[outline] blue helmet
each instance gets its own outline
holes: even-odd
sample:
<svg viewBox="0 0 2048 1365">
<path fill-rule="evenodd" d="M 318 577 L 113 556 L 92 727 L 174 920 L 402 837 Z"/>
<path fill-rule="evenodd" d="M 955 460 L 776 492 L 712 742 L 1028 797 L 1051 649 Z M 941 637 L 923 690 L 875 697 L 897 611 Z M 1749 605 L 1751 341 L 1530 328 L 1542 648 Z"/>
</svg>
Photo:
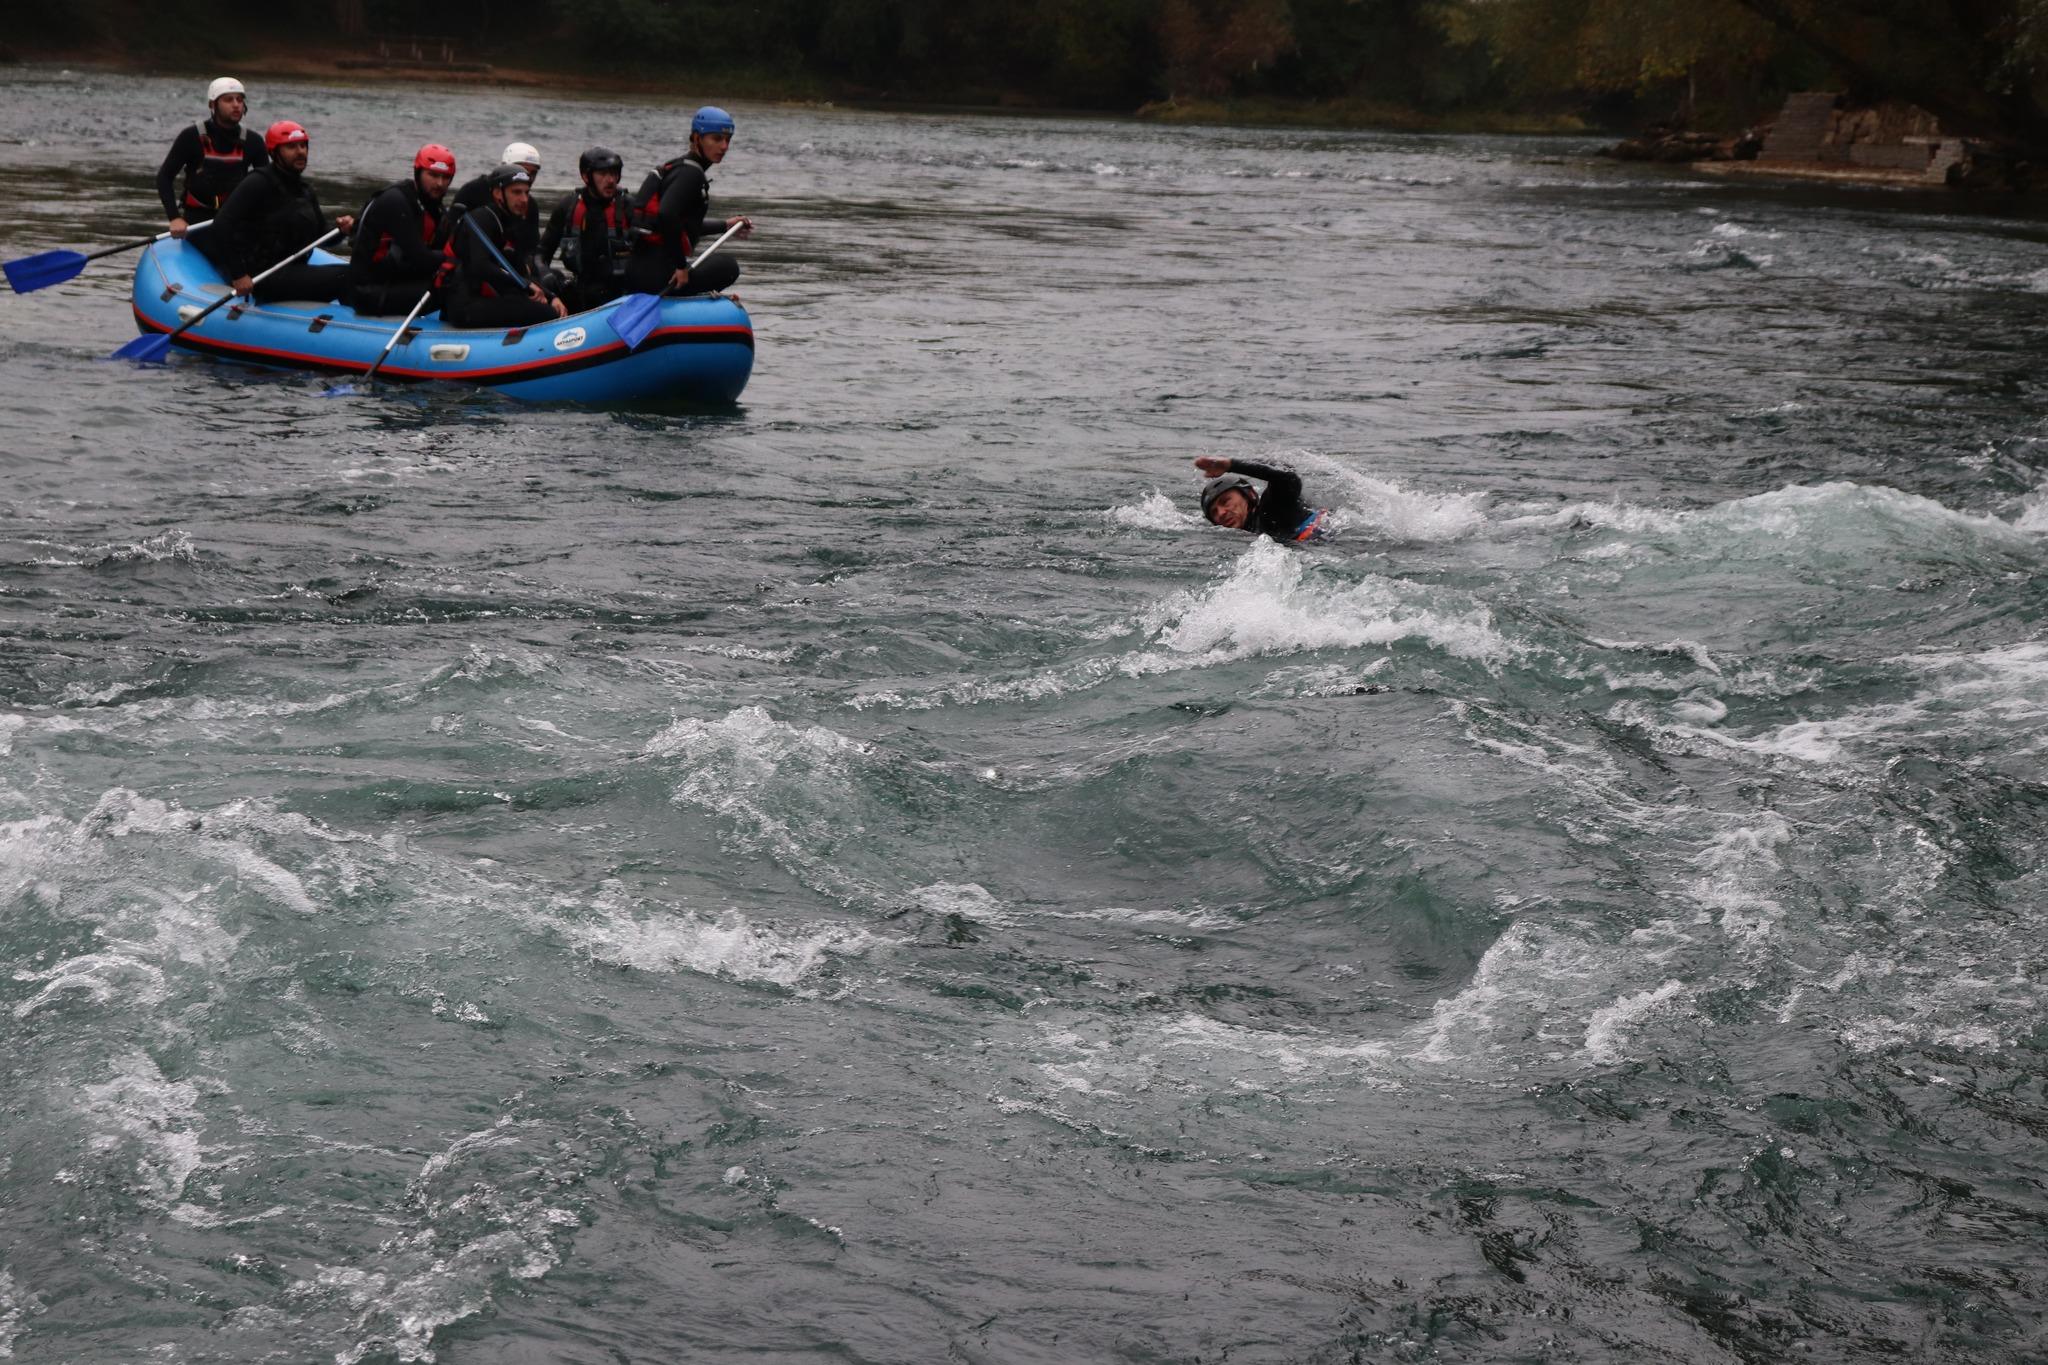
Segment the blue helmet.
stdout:
<svg viewBox="0 0 2048 1365">
<path fill-rule="evenodd" d="M 711 134 L 733 135 L 737 128 L 732 116 L 722 108 L 707 105 L 698 109 L 692 119 L 690 131 L 692 136 Z"/>
</svg>

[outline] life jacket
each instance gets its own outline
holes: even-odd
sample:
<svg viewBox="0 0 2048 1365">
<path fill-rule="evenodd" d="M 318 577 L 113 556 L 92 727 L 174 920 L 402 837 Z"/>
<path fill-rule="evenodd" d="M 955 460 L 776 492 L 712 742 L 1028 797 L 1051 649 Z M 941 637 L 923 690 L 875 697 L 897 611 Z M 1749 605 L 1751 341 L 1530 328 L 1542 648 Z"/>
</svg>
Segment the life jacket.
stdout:
<svg viewBox="0 0 2048 1365">
<path fill-rule="evenodd" d="M 615 274 L 621 267 L 620 252 L 629 245 L 633 211 L 623 196 L 616 196 L 606 203 L 600 216 L 606 243 L 606 268 Z M 569 221 L 563 233 L 560 249 L 565 262 L 580 273 L 586 269 L 584 237 L 590 226 L 590 201 L 585 192 L 578 190 Z"/>
<path fill-rule="evenodd" d="M 442 248 L 443 260 L 433 282 L 433 289 L 444 289 L 461 268 L 462 260 L 458 247 L 461 232 L 449 231 Z M 520 249 L 506 228 L 497 206 L 493 204 L 488 207 L 493 222 L 498 224 L 498 231 L 492 243 L 507 260 L 516 259 Z M 486 279 L 478 279 L 469 285 L 474 295 L 480 298 L 497 298 L 499 294 Z M 481 232 L 481 228 L 471 228 L 472 235 Z"/>
<path fill-rule="evenodd" d="M 430 248 L 437 244 L 443 217 L 442 206 L 445 201 L 429 202 L 422 196 L 418 196 L 416 203 L 422 244 Z M 382 263 L 389 255 L 394 238 L 388 231 L 380 231 L 378 238 L 371 251 L 370 258 L 373 263 Z M 399 183 L 414 189 L 408 181 Z"/>
<path fill-rule="evenodd" d="M 664 245 L 664 239 L 655 229 L 663 192 L 675 172 L 688 159 L 686 155 L 660 164 L 648 173 L 641 186 L 630 200 L 631 225 L 637 240 L 651 246 Z"/>
<path fill-rule="evenodd" d="M 1316 509 L 1297 527 L 1291 539 L 1296 542 L 1318 542 L 1328 539 L 1330 531 L 1322 525 L 1328 509 Z"/>
<path fill-rule="evenodd" d="M 215 145 L 211 135 L 211 120 L 201 120 L 196 123 L 202 159 L 197 167 L 187 168 L 184 189 L 185 207 L 210 214 L 215 213 L 249 169 L 245 140 L 239 135 L 226 147 Z"/>
<path fill-rule="evenodd" d="M 277 188 L 280 200 L 265 216 L 249 225 L 256 241 L 273 256 L 294 251 L 325 231 L 327 223 L 314 190 L 302 175 L 293 175 L 274 163 L 251 173 L 268 178 Z"/>
</svg>

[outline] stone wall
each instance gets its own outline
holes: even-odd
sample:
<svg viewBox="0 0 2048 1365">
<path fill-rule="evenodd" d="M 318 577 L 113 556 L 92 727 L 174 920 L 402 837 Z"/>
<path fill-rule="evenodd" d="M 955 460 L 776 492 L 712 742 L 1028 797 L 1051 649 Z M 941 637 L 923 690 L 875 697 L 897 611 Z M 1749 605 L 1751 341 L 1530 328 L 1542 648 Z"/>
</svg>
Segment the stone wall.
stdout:
<svg viewBox="0 0 2048 1365">
<path fill-rule="evenodd" d="M 1840 108 L 1840 97 L 1832 92 L 1801 92 L 1790 96 L 1765 141 L 1758 161 L 1783 165 L 1813 165 L 1916 175 L 1937 183 L 1944 180 L 1949 169 L 1967 155 L 1960 139 L 1943 138 L 1936 117 L 1914 106 L 1895 102 L 1860 108 Z"/>
</svg>

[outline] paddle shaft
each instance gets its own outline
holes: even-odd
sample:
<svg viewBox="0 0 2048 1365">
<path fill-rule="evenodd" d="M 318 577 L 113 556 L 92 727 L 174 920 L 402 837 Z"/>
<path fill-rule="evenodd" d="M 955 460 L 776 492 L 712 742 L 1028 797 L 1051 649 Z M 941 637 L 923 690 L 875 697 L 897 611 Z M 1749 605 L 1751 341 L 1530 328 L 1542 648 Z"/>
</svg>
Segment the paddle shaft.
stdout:
<svg viewBox="0 0 2048 1365">
<path fill-rule="evenodd" d="M 704 261 L 709 255 L 747 224 L 743 222 L 736 222 L 728 227 L 726 231 L 715 240 L 698 255 L 695 260 L 689 263 L 689 268 L 693 269 Z"/>
<path fill-rule="evenodd" d="M 257 275 L 251 281 L 252 287 L 306 256 L 341 233 L 341 229 L 334 228 Z M 207 306 L 191 319 L 181 324 L 163 338 L 167 345 L 218 309 L 239 297 L 232 290 Z"/>
<path fill-rule="evenodd" d="M 477 223 L 473 214 L 465 214 L 463 221 L 474 229 L 479 241 L 484 245 L 499 265 L 524 289 L 530 291 L 533 287 L 507 259 Z"/>
<path fill-rule="evenodd" d="M 432 297 L 431 290 L 421 296 L 398 329 L 386 343 L 383 349 L 364 375 L 365 382 L 372 380 L 379 369 L 416 318 Z"/>
<path fill-rule="evenodd" d="M 172 234 L 167 233 L 106 248 L 88 255 L 68 250 L 48 251 L 0 263 L 0 273 L 4 273 L 9 286 L 17 293 L 31 292 L 63 283 L 76 277 L 92 261 L 163 241 Z"/>
<path fill-rule="evenodd" d="M 169 239 L 174 235 L 167 231 L 151 237 L 125 243 L 82 255 L 82 261 L 87 262 L 122 253 Z M 187 228 L 186 236 L 210 226 L 212 220 L 208 220 Z"/>
</svg>

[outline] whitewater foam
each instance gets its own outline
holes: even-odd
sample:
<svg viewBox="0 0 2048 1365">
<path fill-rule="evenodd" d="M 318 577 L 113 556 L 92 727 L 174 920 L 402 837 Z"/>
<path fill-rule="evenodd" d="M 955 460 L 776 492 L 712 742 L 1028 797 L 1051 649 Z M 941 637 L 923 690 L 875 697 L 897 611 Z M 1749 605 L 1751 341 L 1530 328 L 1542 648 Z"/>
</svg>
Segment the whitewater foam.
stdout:
<svg viewBox="0 0 2048 1365">
<path fill-rule="evenodd" d="M 82 1086 L 83 1111 L 101 1127 L 89 1144 L 94 1152 L 131 1151 L 137 1183 L 131 1188 L 147 1201 L 167 1209 L 183 1196 L 186 1182 L 205 1160 L 199 1134 L 204 1122 L 199 1109 L 199 1087 L 191 1081 L 170 1081 L 147 1053 L 136 1050 L 113 1060 L 114 1076 L 106 1082 Z"/>
<path fill-rule="evenodd" d="M 1198 510 L 1185 509 L 1161 491 L 1154 489 L 1136 504 L 1121 505 L 1111 509 L 1107 516 L 1115 524 L 1136 529 L 1181 532 L 1202 527 L 1205 523 Z"/>
<path fill-rule="evenodd" d="M 614 883 L 608 883 L 582 914 L 564 913 L 575 907 L 559 906 L 547 921 L 569 944 L 595 961 L 657 973 L 685 971 L 796 991 L 833 958 L 853 958 L 867 953 L 879 941 L 864 930 L 846 925 L 825 925 L 790 931 L 759 924 L 733 909 L 708 918 L 683 908 L 637 905 Z"/>
<path fill-rule="evenodd" d="M 13 1348 L 25 1329 L 23 1319 L 28 1313 L 39 1311 L 41 1306 L 34 1296 L 23 1291 L 9 1272 L 0 1268 L 0 1359 L 12 1359 L 14 1352 Z"/>
</svg>

